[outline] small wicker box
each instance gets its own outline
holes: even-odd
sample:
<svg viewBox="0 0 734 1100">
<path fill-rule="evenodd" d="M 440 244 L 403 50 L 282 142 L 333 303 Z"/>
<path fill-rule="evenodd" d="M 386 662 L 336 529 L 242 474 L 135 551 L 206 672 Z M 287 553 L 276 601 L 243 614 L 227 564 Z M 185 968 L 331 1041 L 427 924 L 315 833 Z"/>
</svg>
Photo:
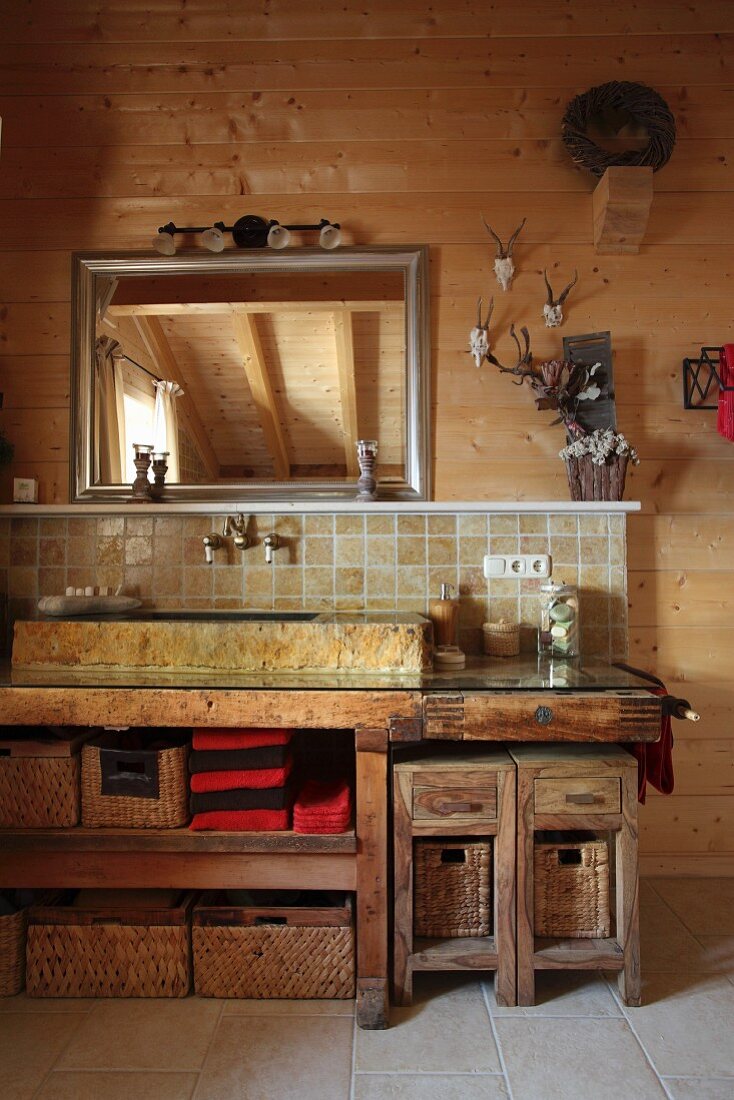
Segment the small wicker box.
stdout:
<svg viewBox="0 0 734 1100">
<path fill-rule="evenodd" d="M 536 842 L 534 857 L 534 894 L 535 932 L 536 936 L 579 938 L 607 938 L 610 934 L 609 868 L 609 855 L 607 843 L 598 839 L 557 843 Z"/>
<path fill-rule="evenodd" d="M 106 734 L 83 747 L 81 779 L 82 799 L 82 823 L 85 827 L 150 828 L 177 828 L 189 822 L 188 794 L 188 735 L 178 737 L 170 747 L 133 750 L 118 749 L 113 735 Z"/>
<path fill-rule="evenodd" d="M 92 731 L 73 728 L 47 729 L 43 727 L 29 727 L 21 729 L 5 728 L 0 735 L 0 828 L 58 828 L 74 826 L 80 822 L 80 748 Z"/>
<path fill-rule="evenodd" d="M 491 846 L 489 842 L 446 841 L 420 838 L 415 840 L 414 877 L 414 935 L 421 937 L 443 938 L 476 937 L 489 935 L 492 929 L 490 880 Z"/>
<path fill-rule="evenodd" d="M 502 657 L 519 655 L 520 649 L 520 627 L 518 623 L 509 623 L 502 619 L 497 622 L 484 622 L 483 630 L 484 653 L 488 655 Z"/>
<path fill-rule="evenodd" d="M 200 996 L 261 999 L 312 998 L 344 999 L 353 997 L 355 992 L 355 941 L 351 899 L 342 895 L 335 897 L 333 906 L 256 907 L 228 906 L 225 900 L 215 894 L 206 894 L 194 910 L 192 931 L 195 992 Z"/>
<path fill-rule="evenodd" d="M 195 895 L 188 893 L 179 898 L 174 906 L 157 909 L 134 905 L 127 909 L 113 907 L 75 908 L 68 898 L 59 898 L 56 904 L 33 906 L 29 909 L 26 952 L 26 991 L 33 997 L 185 997 L 191 988 L 191 966 L 190 914 Z"/>
<path fill-rule="evenodd" d="M 25 956 L 27 909 L 23 907 L 14 913 L 0 916 L 0 997 L 16 996 L 23 988 L 25 973 Z"/>
</svg>

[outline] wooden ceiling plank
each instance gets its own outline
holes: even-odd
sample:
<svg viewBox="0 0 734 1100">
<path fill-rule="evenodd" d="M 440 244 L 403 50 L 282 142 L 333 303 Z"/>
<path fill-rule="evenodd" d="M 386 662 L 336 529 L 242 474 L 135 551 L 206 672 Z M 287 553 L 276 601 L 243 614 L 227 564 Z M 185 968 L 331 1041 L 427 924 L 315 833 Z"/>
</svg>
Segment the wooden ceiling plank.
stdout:
<svg viewBox="0 0 734 1100">
<path fill-rule="evenodd" d="M 240 349 L 244 369 L 258 415 L 266 444 L 273 460 L 276 479 L 285 480 L 290 476 L 290 463 L 278 413 L 275 396 L 270 381 L 256 324 L 256 319 L 248 313 L 238 312 L 233 315 L 234 332 Z"/>
<path fill-rule="evenodd" d="M 177 382 L 184 391 L 179 404 L 184 428 L 194 438 L 196 446 L 208 477 L 214 482 L 218 481 L 220 464 L 207 433 L 187 389 L 187 385 L 180 371 L 160 322 L 156 316 L 135 316 L 134 320 L 142 338 L 146 345 L 163 378 Z"/>
<path fill-rule="evenodd" d="M 334 312 L 334 325 L 336 344 L 336 354 L 341 402 L 343 439 L 347 472 L 347 477 L 358 477 L 360 473 L 356 450 L 356 442 L 358 438 L 357 411 L 352 315 L 348 309 Z"/>
<path fill-rule="evenodd" d="M 336 310 L 349 310 L 353 312 L 396 312 L 402 314 L 405 308 L 403 300 L 380 300 L 291 301 L 229 302 L 185 302 L 122 304 L 110 305 L 107 310 L 108 316 L 142 316 L 219 315 L 235 313 L 301 313 L 305 312 L 332 313 Z"/>
</svg>

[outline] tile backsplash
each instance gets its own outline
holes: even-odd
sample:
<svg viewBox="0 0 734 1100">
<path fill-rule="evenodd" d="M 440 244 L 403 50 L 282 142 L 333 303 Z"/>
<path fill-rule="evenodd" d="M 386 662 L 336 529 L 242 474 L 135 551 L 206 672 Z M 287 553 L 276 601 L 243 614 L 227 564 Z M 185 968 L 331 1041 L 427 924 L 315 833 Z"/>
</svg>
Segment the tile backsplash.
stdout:
<svg viewBox="0 0 734 1100">
<path fill-rule="evenodd" d="M 627 645 L 625 515 L 604 515 L 491 513 L 421 514 L 399 512 L 391 514 L 252 515 L 247 530 L 255 545 L 239 552 L 227 538 L 209 566 L 205 564 L 202 537 L 210 531 L 221 533 L 222 515 L 21 517 L 0 519 L 0 582 L 6 581 L 11 616 L 29 615 L 40 596 L 64 593 L 67 586 L 122 586 L 126 592 L 160 608 L 358 609 L 426 612 L 428 598 L 438 595 L 442 581 L 455 585 L 461 596 L 461 645 L 469 652 L 481 652 L 481 623 L 502 618 L 523 623 L 523 648 L 534 648 L 541 580 L 484 579 L 483 555 L 523 553 L 552 555 L 554 579 L 578 584 L 581 592 L 582 647 L 587 654 L 624 656 Z M 263 537 L 272 530 L 282 538 L 272 566 L 266 564 Z"/>
</svg>

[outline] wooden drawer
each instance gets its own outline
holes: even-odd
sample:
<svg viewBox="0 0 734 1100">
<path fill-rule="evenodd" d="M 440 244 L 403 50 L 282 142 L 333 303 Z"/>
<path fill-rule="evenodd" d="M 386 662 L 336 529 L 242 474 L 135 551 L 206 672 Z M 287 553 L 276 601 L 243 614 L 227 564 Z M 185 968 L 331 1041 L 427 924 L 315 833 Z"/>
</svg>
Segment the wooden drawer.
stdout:
<svg viewBox="0 0 734 1100">
<path fill-rule="evenodd" d="M 536 814 L 562 814 L 566 815 L 591 814 L 619 814 L 621 810 L 621 781 L 619 777 L 589 778 L 584 777 L 574 778 L 542 778 L 534 780 L 534 806 Z"/>
<path fill-rule="evenodd" d="M 425 787 L 415 786 L 413 790 L 413 799 L 412 814 L 414 820 L 434 820 L 456 821 L 495 820 L 497 815 L 497 786 L 477 787 Z"/>
</svg>

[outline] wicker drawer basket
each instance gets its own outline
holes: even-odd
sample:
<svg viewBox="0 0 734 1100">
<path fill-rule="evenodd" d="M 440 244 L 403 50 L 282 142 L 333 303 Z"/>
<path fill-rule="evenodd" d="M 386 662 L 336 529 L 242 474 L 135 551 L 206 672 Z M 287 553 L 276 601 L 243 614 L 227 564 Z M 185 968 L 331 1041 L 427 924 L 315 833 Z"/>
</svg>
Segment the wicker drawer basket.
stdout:
<svg viewBox="0 0 734 1100">
<path fill-rule="evenodd" d="M 12 730 L 6 727 L 0 734 L 0 828 L 57 828 L 75 826 L 80 822 L 80 751 L 83 741 L 91 735 L 89 730 L 65 729 L 52 730 L 41 727 L 19 727 Z"/>
<path fill-rule="evenodd" d="M 207 893 L 194 909 L 192 932 L 195 993 L 208 997 L 294 999 L 298 998 L 345 999 L 355 996 L 355 938 L 351 899 L 343 894 L 329 899 L 330 906 L 228 906 L 224 897 Z"/>
<path fill-rule="evenodd" d="M 26 987 L 28 996 L 36 997 L 185 997 L 191 988 L 190 915 L 195 895 L 190 893 L 180 897 L 173 907 L 149 908 L 139 905 L 128 908 L 106 907 L 75 908 L 71 903 L 73 897 L 59 898 L 54 905 L 33 906 L 29 909 L 26 952 Z"/>
<path fill-rule="evenodd" d="M 609 854 L 607 842 L 598 840 L 584 840 L 555 843 L 536 842 L 534 856 L 534 898 L 535 932 L 536 936 L 579 938 L 607 938 L 610 934 L 609 868 Z"/>
<path fill-rule="evenodd" d="M 415 840 L 414 867 L 414 934 L 421 937 L 477 937 L 489 935 L 492 929 L 490 876 L 491 858 L 491 846 L 489 842 L 473 841 L 446 841 L 420 838 Z"/>
<path fill-rule="evenodd" d="M 11 914 L 0 916 L 0 997 L 16 996 L 23 988 L 25 972 L 25 959 L 27 908 L 22 908 Z"/>
<path fill-rule="evenodd" d="M 120 748 L 114 735 L 106 734 L 83 747 L 81 780 L 82 796 L 82 824 L 86 827 L 151 828 L 177 828 L 189 822 L 188 796 L 188 734 L 172 738 L 171 747 L 131 749 Z M 155 733 L 149 731 L 148 736 L 151 740 Z"/>
</svg>

